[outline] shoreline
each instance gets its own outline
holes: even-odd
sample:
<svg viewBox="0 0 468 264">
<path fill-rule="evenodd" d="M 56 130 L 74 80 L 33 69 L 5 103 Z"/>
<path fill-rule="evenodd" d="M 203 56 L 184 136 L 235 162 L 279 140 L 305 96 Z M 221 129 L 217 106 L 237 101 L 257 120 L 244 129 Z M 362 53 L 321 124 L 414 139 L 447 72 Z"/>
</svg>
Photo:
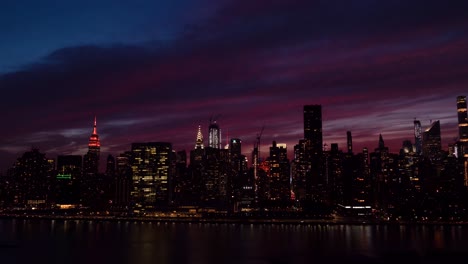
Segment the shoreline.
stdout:
<svg viewBox="0 0 468 264">
<path fill-rule="evenodd" d="M 426 225 L 433 226 L 445 226 L 449 225 L 454 226 L 468 226 L 468 222 L 433 221 L 383 221 L 364 219 L 348 219 L 344 220 L 332 219 L 286 219 L 237 218 L 212 218 L 190 217 L 135 217 L 100 216 L 88 216 L 76 215 L 62 216 L 40 215 L 23 215 L 1 214 L 0 219 L 38 220 L 80 221 L 115 222 L 140 222 L 171 223 L 213 224 L 265 225 L 337 225 L 395 225 L 401 226 L 412 225 L 417 225 L 422 226 Z"/>
</svg>

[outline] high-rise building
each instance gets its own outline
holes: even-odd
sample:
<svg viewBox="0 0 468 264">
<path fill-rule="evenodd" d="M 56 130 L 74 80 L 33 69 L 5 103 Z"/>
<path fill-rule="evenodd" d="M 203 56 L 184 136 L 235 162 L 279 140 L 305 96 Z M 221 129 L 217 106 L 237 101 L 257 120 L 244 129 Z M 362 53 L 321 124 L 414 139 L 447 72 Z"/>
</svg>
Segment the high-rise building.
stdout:
<svg viewBox="0 0 468 264">
<path fill-rule="evenodd" d="M 459 130 L 459 141 L 457 145 L 457 155 L 461 163 L 462 161 L 463 170 L 464 186 L 468 188 L 468 124 L 467 105 L 466 96 L 458 96 L 457 99 L 458 126 Z"/>
<path fill-rule="evenodd" d="M 209 126 L 209 147 L 219 149 L 221 148 L 221 132 L 216 120 L 215 120 L 211 122 Z"/>
<path fill-rule="evenodd" d="M 321 105 L 305 105 L 303 109 L 304 111 L 304 138 L 306 142 L 306 157 L 310 167 L 309 171 L 306 178 L 306 199 L 310 201 L 321 203 L 325 202 L 326 190 L 327 189 L 324 169 L 323 147 L 322 124 L 322 109 Z"/>
<path fill-rule="evenodd" d="M 16 184 L 16 190 L 15 201 L 16 205 L 31 207 L 44 206 L 48 199 L 48 188 L 51 178 L 52 169 L 44 153 L 40 153 L 38 149 L 33 149 L 24 153 L 16 162 L 12 170 L 13 177 Z"/>
<path fill-rule="evenodd" d="M 203 141 L 203 137 L 201 129 L 201 127 L 199 124 L 198 128 L 196 140 L 195 149 L 203 149 L 204 147 Z"/>
<path fill-rule="evenodd" d="M 433 160 L 437 158 L 441 151 L 441 134 L 440 123 L 439 121 L 435 121 L 424 131 L 423 136 L 423 155 Z"/>
<path fill-rule="evenodd" d="M 114 177 L 115 173 L 116 166 L 115 159 L 110 153 L 107 158 L 106 169 L 106 176 L 109 177 Z"/>
<path fill-rule="evenodd" d="M 419 120 L 414 120 L 414 128 L 415 146 L 415 150 L 418 155 L 421 155 L 422 151 L 422 131 L 421 124 Z"/>
<path fill-rule="evenodd" d="M 132 197 L 135 201 L 136 209 L 153 209 L 167 206 L 171 200 L 170 186 L 171 176 L 171 160 L 172 146 L 170 143 L 162 142 L 150 142 L 146 143 L 132 143 L 132 156 L 131 165 L 133 173 L 133 186 Z"/>
<path fill-rule="evenodd" d="M 97 128 L 96 115 L 94 118 L 94 124 L 92 133 L 89 139 L 88 147 L 88 151 L 83 158 L 83 173 L 86 175 L 92 175 L 92 174 L 96 175 L 98 172 L 99 167 L 100 151 L 100 142 L 99 137 L 97 132 Z"/>
<path fill-rule="evenodd" d="M 240 139 L 236 138 L 232 138 L 230 141 L 229 147 L 232 159 L 233 158 L 234 158 L 238 159 L 241 155 L 241 143 L 242 143 Z"/>
<path fill-rule="evenodd" d="M 459 141 L 464 142 L 468 142 L 468 124 L 467 105 L 466 96 L 458 96 L 457 99 L 457 105 L 458 119 L 459 137 Z"/>
<path fill-rule="evenodd" d="M 322 109 L 321 105 L 304 105 L 304 139 L 310 142 L 310 149 L 312 155 L 321 155 L 322 151 L 323 144 L 322 129 Z"/>
<path fill-rule="evenodd" d="M 353 153 L 352 142 L 352 136 L 351 131 L 347 131 L 347 149 L 348 153 Z"/>
<path fill-rule="evenodd" d="M 278 144 L 274 140 L 270 149 L 270 153 L 268 161 L 270 166 L 269 174 L 270 184 L 269 182 L 270 190 L 270 200 L 281 202 L 284 206 L 290 199 L 291 190 L 290 187 L 290 168 L 289 161 L 287 157 L 287 149 L 286 144 Z"/>
<path fill-rule="evenodd" d="M 306 177 L 310 170 L 310 162 L 307 155 L 306 150 L 306 140 L 302 139 L 294 146 L 294 158 L 292 164 L 292 174 L 293 190 L 295 197 L 297 201 L 304 200 L 306 196 Z"/>
<path fill-rule="evenodd" d="M 82 156 L 78 155 L 61 155 L 57 157 L 57 173 L 55 182 L 54 187 L 54 199 L 55 203 L 60 204 L 75 204 L 79 203 L 80 197 L 79 191 L 82 178 L 81 179 L 82 171 Z"/>
<path fill-rule="evenodd" d="M 132 152 L 128 151 L 116 157 L 116 171 L 114 180 L 113 205 L 114 209 L 121 209 L 125 208 L 130 205 L 131 197 L 130 195 L 132 190 L 132 168 L 130 163 L 132 155 Z"/>
</svg>

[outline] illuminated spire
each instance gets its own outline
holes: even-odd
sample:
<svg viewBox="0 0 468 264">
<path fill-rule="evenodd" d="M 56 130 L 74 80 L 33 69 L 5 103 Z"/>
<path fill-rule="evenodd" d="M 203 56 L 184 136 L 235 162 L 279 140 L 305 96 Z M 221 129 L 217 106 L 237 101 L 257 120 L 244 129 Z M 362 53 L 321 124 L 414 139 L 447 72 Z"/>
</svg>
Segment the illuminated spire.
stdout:
<svg viewBox="0 0 468 264">
<path fill-rule="evenodd" d="M 89 145 L 88 143 L 89 151 L 95 152 L 98 154 L 99 154 L 100 148 L 100 144 L 99 137 L 97 133 L 97 120 L 95 115 L 94 120 L 94 124 L 93 131 L 89 139 Z"/>
<path fill-rule="evenodd" d="M 96 119 L 97 121 L 96 116 L 95 114 L 94 120 L 94 124 L 93 133 L 91 134 L 96 135 L 97 135 L 97 123 Z"/>
<path fill-rule="evenodd" d="M 198 129 L 196 143 L 195 147 L 196 149 L 199 148 L 203 149 L 204 148 L 203 141 L 203 136 L 201 131 L 201 127 L 199 124 Z"/>
</svg>

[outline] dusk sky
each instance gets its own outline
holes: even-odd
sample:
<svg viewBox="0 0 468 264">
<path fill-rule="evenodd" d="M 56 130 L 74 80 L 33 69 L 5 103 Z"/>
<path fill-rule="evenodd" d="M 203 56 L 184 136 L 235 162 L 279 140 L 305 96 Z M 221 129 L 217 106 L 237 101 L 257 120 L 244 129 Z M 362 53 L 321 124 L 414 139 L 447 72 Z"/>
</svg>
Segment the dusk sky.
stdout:
<svg viewBox="0 0 468 264">
<path fill-rule="evenodd" d="M 457 137 L 456 95 L 468 95 L 468 1 L 398 0 L 393 1 L 375 0 L 287 0 L 235 1 L 223 0 L 121 1 L 111 0 L 89 1 L 7 0 L 0 3 L 0 109 L 3 125 L 0 131 L 0 173 L 6 171 L 22 153 L 36 146 L 51 159 L 60 154 L 85 154 L 96 113 L 103 160 L 109 154 L 117 155 L 130 148 L 132 142 L 166 141 L 172 143 L 175 150 L 193 150 L 198 124 L 202 125 L 206 144 L 210 116 L 217 116 L 225 145 L 227 136 L 241 138 L 243 142 L 243 153 L 249 156 L 257 133 L 265 126 L 262 141 L 262 156 L 266 156 L 272 141 L 287 143 L 290 156 L 294 145 L 303 137 L 303 104 L 321 104 L 323 108 L 323 131 L 325 144 L 337 143 L 343 149 L 347 130 L 352 131 L 355 153 L 366 146 L 371 150 L 377 147 L 380 132 L 392 152 L 397 152 L 406 138 L 414 142 L 413 119 L 419 119 L 425 129 L 431 120 L 441 120 L 443 149 Z"/>
</svg>

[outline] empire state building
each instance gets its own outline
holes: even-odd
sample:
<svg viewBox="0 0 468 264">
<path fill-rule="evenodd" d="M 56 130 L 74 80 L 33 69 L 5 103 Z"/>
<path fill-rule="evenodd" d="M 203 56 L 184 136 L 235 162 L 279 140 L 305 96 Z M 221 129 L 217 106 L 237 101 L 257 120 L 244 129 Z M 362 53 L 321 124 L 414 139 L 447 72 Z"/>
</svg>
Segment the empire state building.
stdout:
<svg viewBox="0 0 468 264">
<path fill-rule="evenodd" d="M 100 143 L 99 136 L 97 132 L 97 128 L 96 115 L 94 118 L 94 125 L 92 133 L 89 139 L 88 147 L 88 151 L 86 155 L 85 153 L 84 160 L 84 173 L 87 174 L 97 174 L 98 172 L 99 165 L 100 151 Z"/>
<path fill-rule="evenodd" d="M 97 155 L 99 158 L 100 152 L 100 144 L 99 137 L 97 133 L 97 126 L 96 115 L 94 118 L 94 122 L 93 131 L 89 139 L 88 149 L 88 153 L 93 153 Z"/>
</svg>

